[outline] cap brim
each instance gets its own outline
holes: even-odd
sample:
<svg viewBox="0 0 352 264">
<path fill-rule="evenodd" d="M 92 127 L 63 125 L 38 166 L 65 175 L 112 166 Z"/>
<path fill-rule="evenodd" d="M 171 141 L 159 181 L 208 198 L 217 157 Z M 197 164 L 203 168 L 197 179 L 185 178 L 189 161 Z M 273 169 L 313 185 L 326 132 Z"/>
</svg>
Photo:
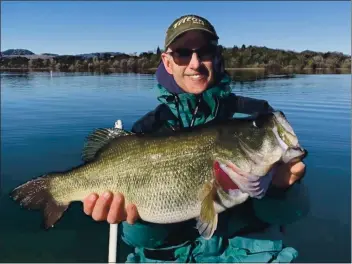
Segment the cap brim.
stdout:
<svg viewBox="0 0 352 264">
<path fill-rule="evenodd" d="M 204 28 L 194 27 L 192 28 L 188 28 L 179 32 L 179 33 L 172 37 L 165 47 L 165 50 L 173 43 L 175 39 L 186 32 L 193 30 L 197 30 L 206 32 L 213 36 L 217 41 L 219 38 L 218 36 L 213 33 L 213 32 L 209 30 Z"/>
</svg>

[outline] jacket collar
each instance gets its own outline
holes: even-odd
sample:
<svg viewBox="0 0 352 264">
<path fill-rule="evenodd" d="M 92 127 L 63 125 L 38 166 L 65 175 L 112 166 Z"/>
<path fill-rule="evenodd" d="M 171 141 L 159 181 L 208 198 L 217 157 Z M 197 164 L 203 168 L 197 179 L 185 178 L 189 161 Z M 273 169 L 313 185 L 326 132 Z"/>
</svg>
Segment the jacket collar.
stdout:
<svg viewBox="0 0 352 264">
<path fill-rule="evenodd" d="M 161 62 L 158 67 L 156 73 L 156 77 L 159 84 L 164 87 L 171 93 L 173 94 L 177 94 L 184 93 L 184 92 L 178 85 L 174 79 L 172 75 L 171 75 L 167 72 L 163 63 L 164 62 Z"/>
</svg>

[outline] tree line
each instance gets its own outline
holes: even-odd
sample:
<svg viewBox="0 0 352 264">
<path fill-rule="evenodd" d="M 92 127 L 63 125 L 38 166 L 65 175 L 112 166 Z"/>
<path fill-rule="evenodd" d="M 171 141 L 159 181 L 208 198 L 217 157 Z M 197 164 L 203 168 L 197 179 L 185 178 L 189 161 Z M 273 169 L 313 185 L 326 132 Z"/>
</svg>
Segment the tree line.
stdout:
<svg viewBox="0 0 352 264">
<path fill-rule="evenodd" d="M 340 69 L 347 69 L 351 70 L 351 57 L 339 52 L 322 52 L 308 51 L 299 52 L 263 47 L 242 45 L 241 47 L 234 46 L 231 48 L 220 46 L 224 59 L 225 69 L 238 68 L 263 68 L 267 70 L 285 70 L 300 71 L 306 69 L 316 70 L 317 69 L 327 69 L 331 70 Z M 162 51 L 159 47 L 154 51 L 150 51 L 137 54 L 128 54 L 122 53 L 113 55 L 106 53 L 101 56 L 96 56 L 91 58 L 87 58 L 83 56 L 62 55 L 44 59 L 40 58 L 30 59 L 24 56 L 13 56 L 9 57 L 5 56 L 1 56 L 1 69 L 46 70 L 69 72 L 140 72 L 153 71 L 158 65 Z"/>
</svg>

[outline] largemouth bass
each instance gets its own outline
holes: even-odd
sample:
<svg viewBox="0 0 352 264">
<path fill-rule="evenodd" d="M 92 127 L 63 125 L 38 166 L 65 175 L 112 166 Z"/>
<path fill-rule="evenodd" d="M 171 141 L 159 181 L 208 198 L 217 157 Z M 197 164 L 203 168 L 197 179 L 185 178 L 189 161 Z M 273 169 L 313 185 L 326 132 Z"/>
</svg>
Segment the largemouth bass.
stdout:
<svg viewBox="0 0 352 264">
<path fill-rule="evenodd" d="M 84 163 L 71 169 L 60 172 L 52 172 L 29 181 L 14 189 L 11 194 L 12 198 L 28 209 L 39 209 L 43 211 L 45 228 L 50 228 L 60 219 L 72 201 L 81 201 L 88 195 L 94 192 L 100 195 L 107 190 L 124 194 L 126 203 L 134 203 L 141 218 L 145 221 L 162 224 L 179 222 L 191 219 L 197 219 L 196 227 L 203 238 L 210 239 L 217 227 L 218 214 L 247 200 L 253 191 L 259 191 L 258 179 L 267 175 L 277 162 L 288 162 L 305 156 L 306 152 L 300 145 L 295 133 L 282 112 L 259 115 L 253 119 L 235 119 L 201 126 L 167 135 L 144 135 L 136 134 L 120 129 L 98 129 L 88 136 L 82 155 Z M 228 176 L 228 185 L 216 172 L 214 164 L 218 164 Z"/>
</svg>

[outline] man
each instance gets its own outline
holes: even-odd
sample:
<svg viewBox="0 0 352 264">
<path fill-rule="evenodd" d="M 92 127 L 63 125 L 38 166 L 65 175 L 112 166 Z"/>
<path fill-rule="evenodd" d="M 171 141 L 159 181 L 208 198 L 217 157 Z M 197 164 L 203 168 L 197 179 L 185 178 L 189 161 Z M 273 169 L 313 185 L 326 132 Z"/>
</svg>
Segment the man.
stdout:
<svg viewBox="0 0 352 264">
<path fill-rule="evenodd" d="M 220 215 L 218 229 L 210 241 L 203 240 L 195 230 L 193 221 L 171 225 L 158 225 L 144 222 L 138 219 L 138 208 L 131 204 L 125 205 L 123 196 L 119 194 L 113 194 L 108 191 L 100 197 L 94 193 L 84 200 L 84 212 L 97 221 L 106 221 L 110 223 L 118 223 L 125 220 L 120 227 L 123 241 L 137 249 L 129 255 L 128 260 L 133 262 L 162 261 L 177 261 L 218 262 L 247 261 L 258 262 L 275 260 L 288 262 L 296 258 L 296 253 L 293 249 L 281 248 L 278 243 L 270 244 L 275 246 L 268 248 L 268 243 L 257 240 L 247 240 L 243 236 L 250 233 L 257 228 L 265 227 L 272 222 L 269 216 L 261 214 L 256 208 L 263 208 L 265 202 L 277 211 L 276 206 L 286 199 L 284 195 L 293 184 L 303 176 L 306 166 L 301 162 L 288 165 L 278 165 L 272 175 L 272 183 L 267 193 L 268 198 L 258 199 L 253 199 Z M 158 87 L 162 96 L 158 98 L 161 103 L 155 110 L 147 114 L 134 124 L 132 131 L 136 133 L 150 133 L 154 132 L 167 133 L 187 127 L 200 125 L 211 121 L 230 118 L 236 113 L 254 114 L 273 110 L 266 101 L 237 96 L 231 93 L 230 84 L 231 80 L 225 71 L 218 45 L 218 36 L 213 26 L 204 18 L 194 15 L 186 15 L 175 20 L 168 28 L 165 41 L 165 51 L 161 55 L 162 60 L 157 70 Z M 237 252 L 239 247 L 234 247 L 238 244 L 250 243 L 243 247 L 245 251 Z M 260 243 L 262 251 L 258 250 Z M 284 197 L 277 200 L 280 195 Z M 249 252 L 253 255 L 248 254 L 243 252 Z"/>
</svg>

